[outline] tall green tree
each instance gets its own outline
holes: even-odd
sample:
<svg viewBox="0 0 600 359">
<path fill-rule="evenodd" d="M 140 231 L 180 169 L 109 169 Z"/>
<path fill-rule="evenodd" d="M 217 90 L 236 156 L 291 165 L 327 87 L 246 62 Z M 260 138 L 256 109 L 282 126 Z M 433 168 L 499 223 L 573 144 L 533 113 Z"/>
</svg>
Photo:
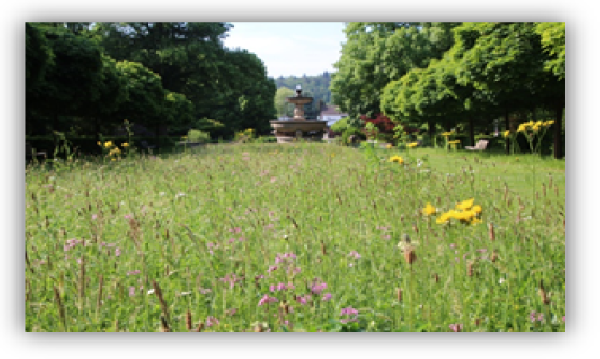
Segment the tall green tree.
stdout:
<svg viewBox="0 0 600 359">
<path fill-rule="evenodd" d="M 331 87 L 333 102 L 339 105 L 342 111 L 347 111 L 351 117 L 360 114 L 371 116 L 380 111 L 381 94 L 384 88 L 389 82 L 398 80 L 412 68 L 425 68 L 432 59 L 439 59 L 453 44 L 451 29 L 459 23 L 349 23 L 345 30 L 347 41 L 342 47 L 342 54 L 339 61 L 334 65 L 339 71 L 332 76 Z"/>
<path fill-rule="evenodd" d="M 278 117 L 286 116 L 291 117 L 293 116 L 293 107 L 286 99 L 287 97 L 291 97 L 295 95 L 295 91 L 289 88 L 285 87 L 281 87 L 277 89 L 276 94 L 274 99 L 277 116 Z"/>
<path fill-rule="evenodd" d="M 456 73 L 458 83 L 462 85 L 470 85 L 482 98 L 504 110 L 506 128 L 510 126 L 509 119 L 510 114 L 522 110 L 530 110 L 536 106 L 550 106 L 558 100 L 561 107 L 564 103 L 564 84 L 552 77 L 544 70 L 548 56 L 543 50 L 540 36 L 535 31 L 536 23 L 466 23 L 455 29 L 455 44 L 452 52 L 455 60 L 459 63 Z M 506 141 L 506 149 L 508 154 L 510 144 Z"/>
<path fill-rule="evenodd" d="M 54 119 L 53 130 L 60 130 L 58 119 L 60 115 L 69 116 L 86 116 L 91 106 L 99 100 L 103 79 L 102 72 L 103 66 L 101 46 L 93 39 L 75 34 L 63 26 L 55 26 L 41 25 L 37 27 L 45 38 L 52 54 L 53 62 L 47 65 L 43 79 L 27 87 L 27 106 L 30 111 L 36 114 L 37 118 L 44 117 L 50 117 Z M 33 125 L 33 121 L 27 123 Z"/>
</svg>

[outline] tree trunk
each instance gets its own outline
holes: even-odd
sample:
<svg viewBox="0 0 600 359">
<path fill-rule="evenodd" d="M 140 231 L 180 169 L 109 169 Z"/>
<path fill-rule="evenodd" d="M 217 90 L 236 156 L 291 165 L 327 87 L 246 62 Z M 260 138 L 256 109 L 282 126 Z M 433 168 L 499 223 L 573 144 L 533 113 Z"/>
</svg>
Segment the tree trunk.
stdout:
<svg viewBox="0 0 600 359">
<path fill-rule="evenodd" d="M 470 144 L 471 146 L 475 146 L 474 131 L 474 121 L 472 117 L 469 118 L 470 134 Z"/>
<path fill-rule="evenodd" d="M 435 123 L 431 121 L 429 121 L 428 124 L 428 129 L 430 140 L 430 142 L 433 146 L 434 141 L 435 129 Z"/>
<path fill-rule="evenodd" d="M 562 120 L 563 106 L 561 105 L 556 107 L 556 119 L 554 125 L 554 146 L 553 144 L 554 150 L 554 158 L 557 159 L 561 158 L 562 154 L 562 143 L 561 139 L 562 133 Z"/>
<path fill-rule="evenodd" d="M 509 116 L 509 112 L 508 107 L 505 107 L 505 122 L 506 130 L 508 130 L 510 129 Z M 510 153 L 510 141 L 508 137 L 506 137 L 505 140 L 506 154 L 509 155 Z"/>
<path fill-rule="evenodd" d="M 97 117 L 94 118 L 95 124 L 95 138 L 97 144 L 100 140 L 99 135 L 99 121 Z M 102 150 L 100 147 L 100 155 Z"/>
<path fill-rule="evenodd" d="M 155 129 L 156 142 L 156 146 L 157 154 L 160 147 L 160 123 L 157 123 Z"/>
</svg>

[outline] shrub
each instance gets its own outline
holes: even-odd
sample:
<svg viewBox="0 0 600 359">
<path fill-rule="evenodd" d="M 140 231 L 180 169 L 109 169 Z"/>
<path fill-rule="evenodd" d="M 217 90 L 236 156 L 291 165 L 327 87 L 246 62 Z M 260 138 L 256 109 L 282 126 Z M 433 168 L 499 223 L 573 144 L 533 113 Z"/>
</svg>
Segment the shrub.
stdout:
<svg viewBox="0 0 600 359">
<path fill-rule="evenodd" d="M 188 142 L 193 142 L 206 143 L 210 142 L 211 138 L 209 133 L 194 129 L 190 129 L 188 132 L 187 138 Z"/>
<path fill-rule="evenodd" d="M 359 129 L 354 127 L 350 127 L 343 132 L 342 136 L 341 143 L 345 145 L 349 145 L 349 137 L 353 135 L 357 136 L 359 139 L 364 140 L 366 139 L 366 135 Z"/>
<path fill-rule="evenodd" d="M 338 133 L 343 133 L 347 128 L 351 127 L 349 123 L 349 119 L 348 117 L 344 117 L 336 122 L 332 125 L 331 126 L 331 131 Z"/>
</svg>

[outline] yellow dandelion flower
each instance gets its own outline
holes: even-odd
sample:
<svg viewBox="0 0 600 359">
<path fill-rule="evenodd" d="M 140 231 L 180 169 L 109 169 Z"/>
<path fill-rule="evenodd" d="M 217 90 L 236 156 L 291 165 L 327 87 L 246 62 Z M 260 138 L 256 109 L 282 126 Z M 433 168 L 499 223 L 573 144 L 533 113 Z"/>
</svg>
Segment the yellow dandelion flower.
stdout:
<svg viewBox="0 0 600 359">
<path fill-rule="evenodd" d="M 111 161 L 116 161 L 116 159 L 114 158 L 112 158 Z"/>
<path fill-rule="evenodd" d="M 436 218 L 436 223 L 438 224 L 442 224 L 446 223 L 452 218 L 449 212 L 441 215 L 440 217 Z"/>
<path fill-rule="evenodd" d="M 434 207 L 428 202 L 426 207 L 424 209 L 423 207 L 422 213 L 429 216 L 430 215 L 436 214 L 436 208 Z"/>
<path fill-rule="evenodd" d="M 476 205 L 472 207 L 471 211 L 475 212 L 476 214 L 480 214 L 482 211 L 482 207 L 480 205 Z"/>
<path fill-rule="evenodd" d="M 508 130 L 504 132 L 504 137 L 508 137 L 510 133 L 510 131 Z"/>
<path fill-rule="evenodd" d="M 474 198 L 470 198 L 472 199 L 465 200 L 457 204 L 456 208 L 459 209 L 464 210 L 468 210 L 472 208 L 474 200 Z"/>
<path fill-rule="evenodd" d="M 124 143 L 123 142 L 122 147 L 127 147 L 130 145 L 128 143 Z"/>
<path fill-rule="evenodd" d="M 412 142 L 414 143 L 409 143 L 407 146 L 407 147 L 412 148 L 416 147 L 417 145 L 418 147 L 418 143 L 416 142 Z"/>
<path fill-rule="evenodd" d="M 386 149 L 390 149 L 394 146 L 391 144 L 387 144 L 386 147 Z"/>
<path fill-rule="evenodd" d="M 112 141 L 108 141 L 104 143 L 104 147 L 107 148 L 112 147 Z"/>
<path fill-rule="evenodd" d="M 389 162 L 396 162 L 400 164 L 403 164 L 404 162 L 403 158 L 399 156 L 394 156 L 389 159 Z"/>
<path fill-rule="evenodd" d="M 477 218 L 473 218 L 473 220 L 469 223 L 473 225 L 477 224 L 482 223 L 482 220 L 481 220 Z"/>
<path fill-rule="evenodd" d="M 101 142 L 99 141 L 96 143 L 100 146 L 102 146 Z"/>
</svg>

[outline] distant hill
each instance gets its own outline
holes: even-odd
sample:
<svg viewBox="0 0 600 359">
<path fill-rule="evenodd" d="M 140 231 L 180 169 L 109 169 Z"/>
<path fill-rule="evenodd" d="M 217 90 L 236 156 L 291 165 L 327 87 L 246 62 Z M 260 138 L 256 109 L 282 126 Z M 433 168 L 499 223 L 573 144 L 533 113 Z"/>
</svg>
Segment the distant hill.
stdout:
<svg viewBox="0 0 600 359">
<path fill-rule="evenodd" d="M 331 78 L 331 74 L 325 71 L 322 75 L 312 76 L 307 76 L 305 75 L 301 77 L 291 76 L 285 77 L 281 76 L 275 79 L 277 88 L 286 87 L 295 90 L 296 85 L 300 84 L 303 90 L 303 94 L 314 97 L 315 102 L 320 99 L 325 103 L 330 104 L 331 102 L 331 93 L 329 89 Z"/>
</svg>

